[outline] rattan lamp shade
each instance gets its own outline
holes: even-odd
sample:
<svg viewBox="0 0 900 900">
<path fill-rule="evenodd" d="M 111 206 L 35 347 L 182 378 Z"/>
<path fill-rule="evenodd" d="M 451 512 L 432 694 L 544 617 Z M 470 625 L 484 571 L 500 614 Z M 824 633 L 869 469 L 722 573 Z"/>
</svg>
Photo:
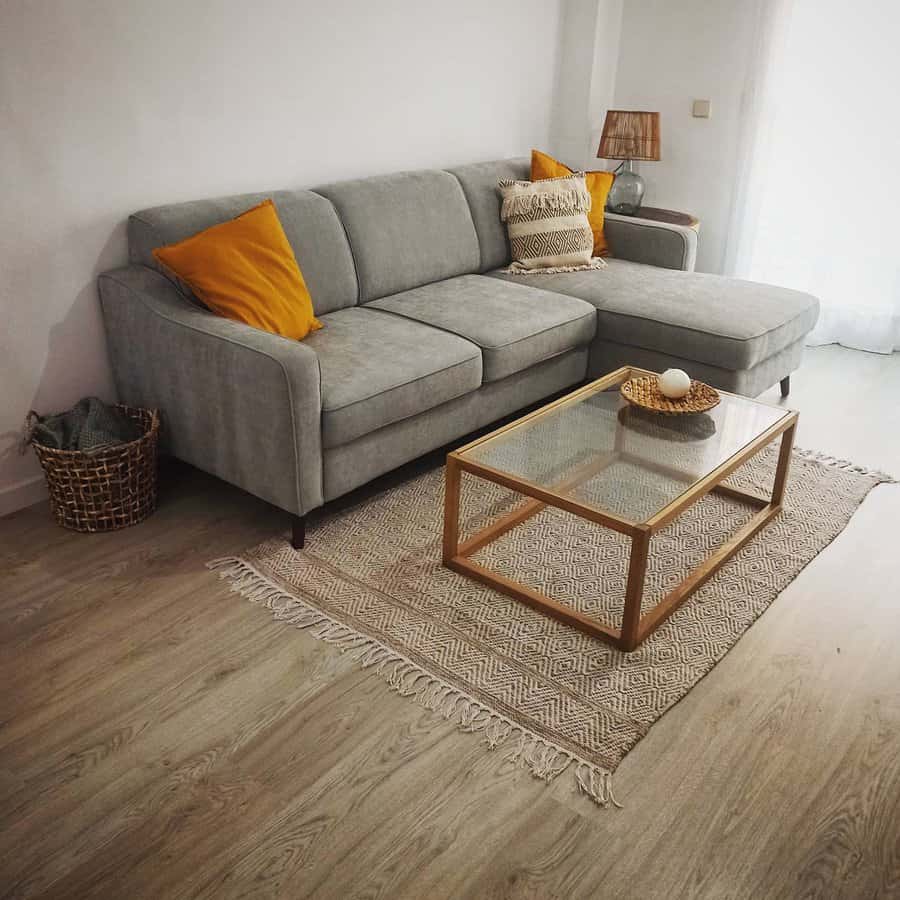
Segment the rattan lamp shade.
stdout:
<svg viewBox="0 0 900 900">
<path fill-rule="evenodd" d="M 658 112 L 615 110 L 609 110 L 606 116 L 597 157 L 607 159 L 660 160 L 660 129 Z"/>
</svg>

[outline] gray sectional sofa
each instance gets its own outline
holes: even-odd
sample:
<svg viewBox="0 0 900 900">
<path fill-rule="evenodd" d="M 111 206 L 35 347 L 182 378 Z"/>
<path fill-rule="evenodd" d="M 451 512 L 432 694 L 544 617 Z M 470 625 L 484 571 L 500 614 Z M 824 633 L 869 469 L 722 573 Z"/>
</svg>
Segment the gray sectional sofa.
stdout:
<svg viewBox="0 0 900 900">
<path fill-rule="evenodd" d="M 552 394 L 628 363 L 659 371 L 673 365 L 724 389 L 755 395 L 788 376 L 800 361 L 804 337 L 819 314 L 816 298 L 794 291 L 693 272 L 697 235 L 690 229 L 609 214 L 605 231 L 613 254 L 607 269 L 551 275 L 510 275 L 497 271 L 510 262 L 506 233 L 499 217 L 498 178 L 528 178 L 528 160 L 504 160 L 441 170 L 409 172 L 333 184 L 311 190 L 274 191 L 164 206 L 136 213 L 129 219 L 129 266 L 101 274 L 99 286 L 117 392 L 123 402 L 162 410 L 164 445 L 170 453 L 295 514 L 295 545 L 302 545 L 305 513 L 414 458 Z M 161 273 L 150 251 L 237 215 L 268 196 L 273 198 L 324 327 L 299 343 L 210 314 Z"/>
</svg>

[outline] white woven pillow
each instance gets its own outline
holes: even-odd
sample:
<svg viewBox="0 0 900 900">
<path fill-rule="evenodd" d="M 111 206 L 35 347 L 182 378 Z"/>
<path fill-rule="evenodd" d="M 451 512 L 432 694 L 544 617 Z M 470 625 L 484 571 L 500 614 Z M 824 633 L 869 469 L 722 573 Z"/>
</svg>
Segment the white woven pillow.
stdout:
<svg viewBox="0 0 900 900">
<path fill-rule="evenodd" d="M 502 196 L 501 220 L 506 222 L 511 249 L 512 263 L 504 271 L 520 274 L 565 272 L 606 267 L 602 259 L 592 257 L 594 240 L 587 214 L 591 207 L 591 196 L 586 186 L 583 172 L 563 177 L 533 181 L 501 180 L 498 185 Z"/>
</svg>

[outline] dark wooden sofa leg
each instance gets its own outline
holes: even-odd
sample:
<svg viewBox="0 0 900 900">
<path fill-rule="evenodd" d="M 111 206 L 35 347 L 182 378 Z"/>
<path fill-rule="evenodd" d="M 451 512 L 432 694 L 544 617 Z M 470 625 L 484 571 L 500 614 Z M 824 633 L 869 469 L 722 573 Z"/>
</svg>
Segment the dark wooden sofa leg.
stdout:
<svg viewBox="0 0 900 900">
<path fill-rule="evenodd" d="M 790 375 L 780 380 L 781 397 L 785 398 L 789 395 L 790 391 Z"/>
<path fill-rule="evenodd" d="M 305 531 L 306 521 L 305 516 L 295 516 L 292 517 L 292 535 L 291 544 L 294 549 L 303 549 L 305 542 Z"/>
</svg>

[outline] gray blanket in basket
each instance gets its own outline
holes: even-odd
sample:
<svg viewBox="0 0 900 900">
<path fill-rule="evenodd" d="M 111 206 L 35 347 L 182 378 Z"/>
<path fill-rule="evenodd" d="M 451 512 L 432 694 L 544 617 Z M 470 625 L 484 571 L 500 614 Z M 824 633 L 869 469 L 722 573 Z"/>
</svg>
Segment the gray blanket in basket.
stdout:
<svg viewBox="0 0 900 900">
<path fill-rule="evenodd" d="M 67 412 L 36 418 L 30 439 L 53 449 L 91 451 L 137 439 L 144 433 L 141 425 L 124 415 L 118 408 L 106 404 L 95 396 L 81 400 Z"/>
</svg>

